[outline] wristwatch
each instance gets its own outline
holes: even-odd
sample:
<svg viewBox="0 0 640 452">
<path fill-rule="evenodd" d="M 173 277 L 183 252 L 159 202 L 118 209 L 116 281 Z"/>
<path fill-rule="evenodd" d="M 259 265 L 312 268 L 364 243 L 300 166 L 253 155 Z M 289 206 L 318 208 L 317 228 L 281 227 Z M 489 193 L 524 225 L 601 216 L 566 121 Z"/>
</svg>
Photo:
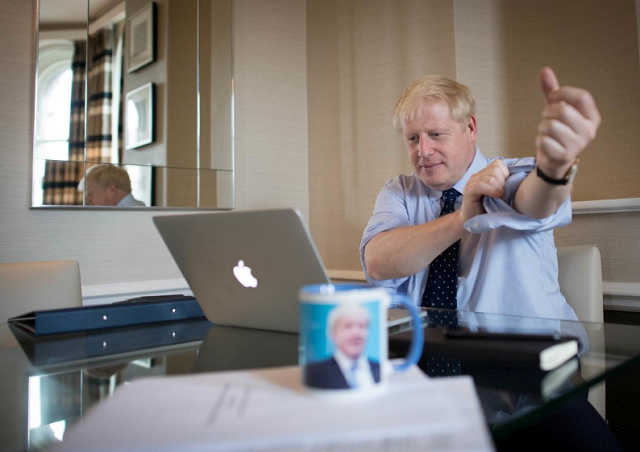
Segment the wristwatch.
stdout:
<svg viewBox="0 0 640 452">
<path fill-rule="evenodd" d="M 563 179 L 558 179 L 552 178 L 543 173 L 537 165 L 536 170 L 537 176 L 546 182 L 553 185 L 566 185 L 572 182 L 577 172 L 579 164 L 579 157 L 567 172 Z"/>
</svg>

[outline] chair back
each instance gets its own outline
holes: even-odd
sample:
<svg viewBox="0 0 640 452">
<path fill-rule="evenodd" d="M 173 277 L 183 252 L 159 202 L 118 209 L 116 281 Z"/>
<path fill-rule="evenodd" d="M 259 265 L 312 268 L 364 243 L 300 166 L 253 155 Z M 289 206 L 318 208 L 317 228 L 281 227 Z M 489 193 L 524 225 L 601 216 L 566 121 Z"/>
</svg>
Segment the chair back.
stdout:
<svg viewBox="0 0 640 452">
<path fill-rule="evenodd" d="M 558 246 L 558 264 L 560 289 L 580 321 L 603 323 L 603 301 L 601 259 L 599 250 L 596 245 Z M 606 390 L 605 381 L 589 389 L 588 400 L 606 421 Z M 605 347 L 604 332 L 602 325 L 589 327 L 588 331 L 590 349 L 598 356 L 605 356 Z M 600 374 L 605 365 L 604 359 L 594 358 L 588 361 L 581 361 L 581 373 L 586 378 L 591 378 Z"/>
<path fill-rule="evenodd" d="M 576 246 L 561 246 L 557 248 L 559 280 L 560 289 L 580 321 L 603 323 L 603 301 L 602 280 L 601 259 L 598 247 L 594 245 L 578 245 Z"/>
<path fill-rule="evenodd" d="M 0 322 L 5 322 L 10 318 L 36 310 L 65 308 L 82 306 L 81 282 L 78 261 L 36 261 L 34 262 L 0 263 Z"/>
</svg>

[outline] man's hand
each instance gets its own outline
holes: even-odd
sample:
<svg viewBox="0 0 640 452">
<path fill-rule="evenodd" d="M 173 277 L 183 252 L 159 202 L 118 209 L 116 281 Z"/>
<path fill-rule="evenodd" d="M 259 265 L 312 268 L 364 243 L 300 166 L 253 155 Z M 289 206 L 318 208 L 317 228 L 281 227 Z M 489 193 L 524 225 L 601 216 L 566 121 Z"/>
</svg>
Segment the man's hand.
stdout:
<svg viewBox="0 0 640 452">
<path fill-rule="evenodd" d="M 552 69 L 545 67 L 540 71 L 540 83 L 546 102 L 536 140 L 536 158 L 539 169 L 546 175 L 554 179 L 564 179 L 570 169 L 582 151 L 594 140 L 601 121 L 600 115 L 594 100 L 590 93 L 584 89 L 567 86 L 560 86 L 556 76 Z M 571 184 L 563 185 L 552 185 L 543 180 L 533 171 L 523 180 L 516 193 L 514 206 L 517 211 L 532 218 L 545 218 L 553 214 L 565 202 L 571 191 Z"/>
<path fill-rule="evenodd" d="M 506 165 L 501 159 L 496 159 L 481 171 L 471 176 L 464 190 L 462 205 L 460 209 L 460 213 L 463 224 L 470 219 L 485 212 L 482 202 L 484 196 L 494 197 L 495 198 L 503 196 L 505 182 L 509 175 L 509 171 Z"/>
<path fill-rule="evenodd" d="M 551 68 L 545 66 L 540 73 L 540 83 L 546 102 L 542 115 L 543 119 L 539 126 L 536 141 L 537 150 L 536 155 L 537 163 L 543 173 L 554 179 L 563 179 L 568 171 L 580 154 L 595 138 L 601 119 L 598 109 L 593 98 L 589 92 L 580 88 L 559 85 L 557 77 Z"/>
</svg>

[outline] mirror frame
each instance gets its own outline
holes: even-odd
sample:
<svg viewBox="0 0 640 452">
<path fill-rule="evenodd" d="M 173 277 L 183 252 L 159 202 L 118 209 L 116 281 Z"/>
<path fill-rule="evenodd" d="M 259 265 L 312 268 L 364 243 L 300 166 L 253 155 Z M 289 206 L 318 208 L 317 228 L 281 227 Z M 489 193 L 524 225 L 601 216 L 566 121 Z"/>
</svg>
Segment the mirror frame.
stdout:
<svg viewBox="0 0 640 452">
<path fill-rule="evenodd" d="M 197 44 L 196 53 L 197 57 L 196 64 L 196 95 L 197 99 L 196 114 L 197 121 L 196 142 L 197 168 L 184 168 L 173 166 L 158 166 L 150 164 L 123 163 L 113 164 L 120 166 L 135 166 L 143 168 L 190 170 L 195 171 L 197 187 L 197 204 L 201 203 L 201 171 L 230 173 L 230 205 L 222 207 L 178 206 L 147 206 L 141 207 L 94 206 L 86 205 L 86 194 L 83 190 L 83 205 L 33 205 L 34 175 L 35 171 L 38 104 L 38 78 L 40 67 L 39 58 L 40 54 L 41 12 L 41 4 L 43 0 L 34 0 L 35 4 L 34 51 L 34 77 L 32 85 L 33 92 L 32 105 L 32 131 L 33 135 L 31 140 L 29 180 L 29 209 L 80 210 L 107 210 L 130 211 L 169 210 L 189 211 L 194 210 L 217 211 L 228 211 L 236 208 L 235 163 L 235 70 L 233 50 L 233 34 L 234 26 L 233 0 L 229 0 L 230 4 L 230 55 L 229 104 L 230 123 L 229 137 L 230 169 L 215 169 L 201 168 L 202 119 L 201 100 L 201 10 L 200 5 L 202 0 L 197 0 L 196 28 Z M 83 164 L 83 172 L 86 176 L 87 152 L 87 130 L 85 121 L 83 156 L 83 161 L 77 162 Z M 86 0 L 87 8 L 87 18 L 84 32 L 88 43 L 89 31 L 89 7 L 91 0 Z M 85 99 L 87 93 L 88 71 L 85 71 Z M 85 102 L 85 119 L 87 116 L 88 103 Z M 148 3 L 156 3 L 152 0 Z"/>
</svg>

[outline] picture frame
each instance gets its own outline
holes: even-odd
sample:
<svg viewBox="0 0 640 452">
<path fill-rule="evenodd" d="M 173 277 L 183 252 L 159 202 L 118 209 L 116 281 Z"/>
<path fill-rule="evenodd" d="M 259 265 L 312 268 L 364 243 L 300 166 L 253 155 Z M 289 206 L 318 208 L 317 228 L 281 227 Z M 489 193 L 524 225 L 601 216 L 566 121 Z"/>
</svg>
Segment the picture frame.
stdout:
<svg viewBox="0 0 640 452">
<path fill-rule="evenodd" d="M 130 91 L 126 94 L 125 113 L 125 150 L 131 150 L 154 142 L 154 123 L 153 119 L 154 113 L 154 83 L 150 82 Z"/>
<path fill-rule="evenodd" d="M 131 16 L 127 21 L 126 35 L 128 67 L 127 72 L 131 73 L 155 61 L 156 54 L 155 36 L 156 32 L 155 15 L 156 7 L 154 2 L 150 2 L 149 4 Z"/>
</svg>

